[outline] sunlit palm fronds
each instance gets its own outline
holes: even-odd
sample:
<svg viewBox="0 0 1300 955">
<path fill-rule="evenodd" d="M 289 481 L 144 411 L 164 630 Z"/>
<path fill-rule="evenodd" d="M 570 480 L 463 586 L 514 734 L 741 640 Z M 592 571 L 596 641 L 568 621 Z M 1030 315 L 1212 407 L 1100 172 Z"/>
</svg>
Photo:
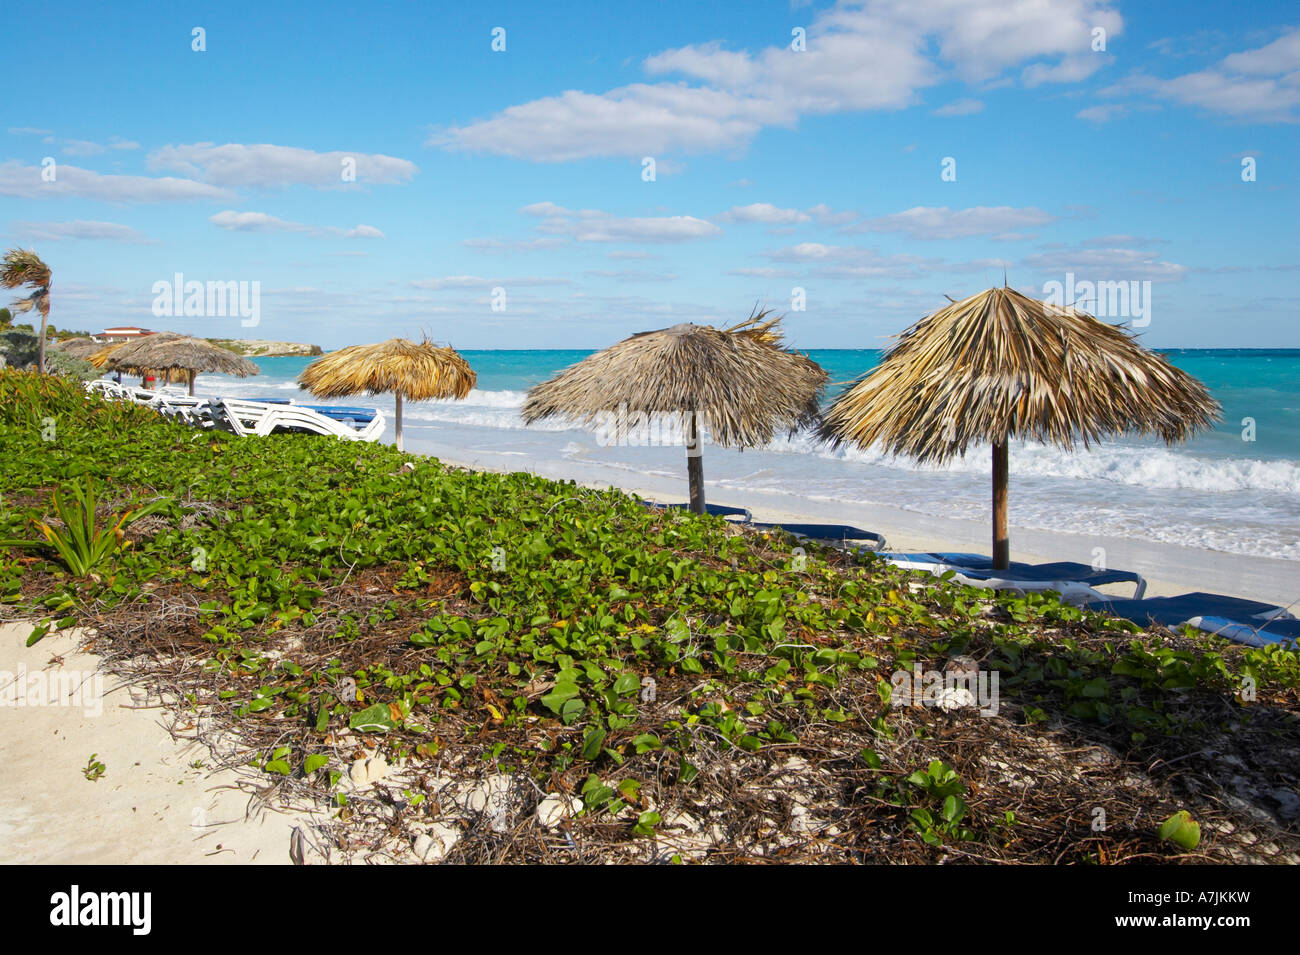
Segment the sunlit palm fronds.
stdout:
<svg viewBox="0 0 1300 955">
<path fill-rule="evenodd" d="M 376 344 L 349 346 L 318 359 L 306 368 L 298 379 L 300 386 L 321 397 L 336 398 L 363 393 L 374 394 L 395 392 L 413 400 L 453 398 L 464 399 L 476 383 L 476 374 L 465 359 L 452 348 L 435 346 L 427 340 L 417 343 L 404 339 L 394 338 Z"/>
<path fill-rule="evenodd" d="M 158 371 L 181 370 L 193 373 L 217 373 L 243 377 L 258 375 L 259 369 L 255 363 L 228 350 L 204 340 L 171 332 L 159 332 L 96 352 L 89 359 L 95 366 L 126 371 L 141 371 L 146 369 Z"/>
<path fill-rule="evenodd" d="M 1217 421 L 1221 408 L 1199 381 L 1171 365 L 1164 357 L 1141 346 L 1130 333 L 1073 308 L 1038 301 L 1009 288 L 994 288 L 943 308 L 905 330 L 877 367 L 843 392 L 824 416 L 820 434 L 834 444 L 873 445 L 923 461 L 940 462 L 964 453 L 972 444 L 1024 439 L 1071 448 L 1080 443 L 1086 448 L 1104 436 L 1126 433 L 1155 434 L 1172 444 Z"/>
<path fill-rule="evenodd" d="M 759 446 L 771 440 L 779 430 L 793 430 L 813 422 L 828 375 L 820 366 L 803 355 L 781 348 L 780 318 L 763 311 L 727 331 L 703 325 L 681 324 L 660 330 L 636 334 L 569 367 L 530 390 L 522 414 L 527 424 L 554 415 L 590 424 L 620 409 L 649 415 L 697 413 L 699 427 L 708 432 L 714 443 L 725 446 Z"/>
</svg>

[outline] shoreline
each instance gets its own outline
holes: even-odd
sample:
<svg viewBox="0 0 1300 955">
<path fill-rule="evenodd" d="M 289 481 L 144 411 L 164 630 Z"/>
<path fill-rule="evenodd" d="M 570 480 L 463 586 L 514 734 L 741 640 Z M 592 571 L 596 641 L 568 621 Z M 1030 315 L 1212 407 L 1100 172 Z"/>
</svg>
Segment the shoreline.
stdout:
<svg viewBox="0 0 1300 955">
<path fill-rule="evenodd" d="M 1300 561 L 1242 555 L 1134 538 L 1104 537 L 1022 527 L 1011 525 L 1011 559 L 1033 563 L 1067 560 L 1091 564 L 1096 556 L 1093 548 L 1103 548 L 1106 566 L 1134 570 L 1147 579 L 1147 597 L 1178 595 L 1191 592 L 1214 592 L 1287 606 L 1300 603 Z M 990 522 L 938 516 L 881 505 L 846 505 L 838 501 L 820 501 L 782 492 L 732 489 L 709 481 L 706 463 L 706 497 L 709 502 L 747 507 L 759 522 L 846 523 L 885 535 L 889 550 L 909 552 L 990 552 Z M 555 480 L 572 480 L 582 486 L 603 490 L 611 487 L 649 499 L 673 503 L 687 499 L 684 460 L 681 478 L 673 479 L 629 471 L 625 481 L 591 480 L 578 473 L 580 469 L 551 466 L 520 468 L 512 460 L 514 452 L 478 449 L 471 453 L 427 438 L 423 426 L 406 430 L 407 453 L 435 458 L 447 465 L 504 473 L 523 472 Z M 1131 585 L 1125 585 L 1114 593 L 1131 597 Z"/>
</svg>

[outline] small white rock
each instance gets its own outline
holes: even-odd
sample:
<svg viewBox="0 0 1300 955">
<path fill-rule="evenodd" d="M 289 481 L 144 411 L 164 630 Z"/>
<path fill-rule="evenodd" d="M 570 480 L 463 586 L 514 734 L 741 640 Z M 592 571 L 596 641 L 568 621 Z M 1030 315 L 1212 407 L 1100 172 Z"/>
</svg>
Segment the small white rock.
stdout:
<svg viewBox="0 0 1300 955">
<path fill-rule="evenodd" d="M 413 844 L 413 852 L 422 862 L 433 863 L 441 862 L 454 848 L 460 839 L 460 830 L 441 824 L 434 824 L 428 831 L 417 836 Z"/>
<path fill-rule="evenodd" d="M 389 768 L 387 763 L 383 756 L 377 755 L 369 758 L 362 758 L 355 761 L 349 769 L 349 777 L 354 786 L 360 789 L 367 788 L 384 779 L 388 772 Z"/>
<path fill-rule="evenodd" d="M 539 804 L 536 810 L 536 818 L 539 825 L 550 830 L 556 829 L 564 820 L 572 817 L 582 810 L 583 806 L 582 800 L 575 797 L 552 794 L 544 798 Z"/>
</svg>

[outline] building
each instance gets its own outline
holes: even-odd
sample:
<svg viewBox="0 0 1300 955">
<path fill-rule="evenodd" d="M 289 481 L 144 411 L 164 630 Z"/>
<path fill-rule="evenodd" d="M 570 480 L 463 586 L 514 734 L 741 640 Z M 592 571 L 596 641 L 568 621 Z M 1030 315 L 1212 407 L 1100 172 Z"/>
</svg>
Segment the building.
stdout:
<svg viewBox="0 0 1300 955">
<path fill-rule="evenodd" d="M 94 337 L 95 341 L 108 342 L 123 342 L 154 334 L 154 331 L 133 326 L 109 327 Z"/>
</svg>

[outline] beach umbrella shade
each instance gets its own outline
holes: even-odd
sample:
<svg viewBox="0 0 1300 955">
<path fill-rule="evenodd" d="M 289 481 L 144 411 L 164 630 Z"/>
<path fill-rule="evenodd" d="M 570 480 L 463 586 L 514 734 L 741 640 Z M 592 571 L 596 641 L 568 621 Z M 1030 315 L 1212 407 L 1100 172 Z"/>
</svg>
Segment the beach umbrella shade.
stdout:
<svg viewBox="0 0 1300 955">
<path fill-rule="evenodd" d="M 782 348 L 780 318 L 771 318 L 766 310 L 729 329 L 686 323 L 632 336 L 569 367 L 529 390 L 521 415 L 527 424 L 555 416 L 597 427 L 607 440 L 623 440 L 661 416 L 680 421 L 685 435 L 691 511 L 705 512 L 700 432 L 707 431 L 713 443 L 727 447 L 764 446 L 779 430 L 792 431 L 814 422 L 828 374 L 807 356 Z"/>
<path fill-rule="evenodd" d="M 1119 434 L 1152 434 L 1173 445 L 1218 420 L 1221 409 L 1202 383 L 1143 346 L 1127 330 L 1100 321 L 1082 311 L 1033 299 L 1010 288 L 993 288 L 941 309 L 906 329 L 873 369 L 838 396 L 824 416 L 819 434 L 834 445 L 873 446 L 926 463 L 941 463 L 966 452 L 971 445 L 989 443 L 992 448 L 993 567 L 1004 570 L 1010 562 L 1007 517 L 1008 441 L 1016 439 L 1053 444 L 1067 450 Z"/>
<path fill-rule="evenodd" d="M 198 373 L 219 373 L 243 378 L 259 374 L 259 367 L 250 360 L 205 340 L 170 332 L 160 332 L 121 344 L 111 345 L 91 355 L 88 361 L 97 367 L 142 373 L 150 371 L 162 372 L 170 377 L 170 372 L 182 372 L 188 382 L 190 395 L 194 395 L 195 379 Z"/>
<path fill-rule="evenodd" d="M 364 393 L 371 395 L 392 392 L 395 396 L 395 436 L 397 450 L 403 450 L 402 413 L 404 400 L 464 399 L 476 384 L 476 374 L 462 356 L 450 347 L 438 347 L 427 340 L 417 343 L 404 339 L 395 338 L 375 344 L 349 346 L 320 358 L 307 367 L 298 379 L 300 387 L 324 398 L 336 398 Z"/>
</svg>

